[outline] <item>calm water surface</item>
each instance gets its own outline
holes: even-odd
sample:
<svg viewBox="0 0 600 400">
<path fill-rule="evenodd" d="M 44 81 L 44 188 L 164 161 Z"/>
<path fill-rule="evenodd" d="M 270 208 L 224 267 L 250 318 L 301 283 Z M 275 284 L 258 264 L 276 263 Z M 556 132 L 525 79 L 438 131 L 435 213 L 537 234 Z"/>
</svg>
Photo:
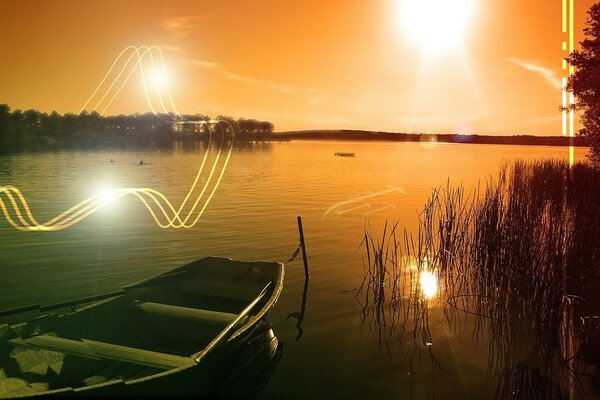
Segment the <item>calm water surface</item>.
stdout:
<svg viewBox="0 0 600 400">
<path fill-rule="evenodd" d="M 473 338 L 466 319 L 464 335 L 453 335 L 441 314 L 431 310 L 432 350 L 440 364 L 436 366 L 427 352 L 407 359 L 410 340 L 391 340 L 392 346 L 382 346 L 376 328 L 360 322 L 360 306 L 355 297 L 363 278 L 363 249 L 359 249 L 367 220 L 376 233 L 386 220 L 397 220 L 410 231 L 415 229 L 419 212 L 432 189 L 449 183 L 471 188 L 495 175 L 502 162 L 514 159 L 568 158 L 567 148 L 439 144 L 296 141 L 236 146 L 220 187 L 195 228 L 186 230 L 160 229 L 142 204 L 135 198 L 120 198 L 68 230 L 46 233 L 15 231 L 4 219 L 0 220 L 0 309 L 35 303 L 50 303 L 110 290 L 208 255 L 225 256 L 237 259 L 286 261 L 299 243 L 295 216 L 303 217 L 311 275 L 303 334 L 298 342 L 296 320 L 287 315 L 300 309 L 304 279 L 301 260 L 287 264 L 284 292 L 270 319 L 277 335 L 284 344 L 283 358 L 261 397 L 325 398 L 330 397 L 409 398 L 489 398 L 496 388 L 486 380 L 487 354 L 486 338 Z M 0 155 L 0 184 L 15 184 L 23 193 L 38 221 L 48 220 L 87 197 L 110 187 L 147 187 L 160 190 L 177 206 L 189 189 L 207 147 L 201 143 L 179 143 L 167 149 L 71 151 Z M 337 151 L 356 152 L 356 157 L 334 157 Z M 583 160 L 586 149 L 576 149 L 576 159 Z M 214 160 L 218 149 L 209 149 L 209 161 Z"/>
</svg>

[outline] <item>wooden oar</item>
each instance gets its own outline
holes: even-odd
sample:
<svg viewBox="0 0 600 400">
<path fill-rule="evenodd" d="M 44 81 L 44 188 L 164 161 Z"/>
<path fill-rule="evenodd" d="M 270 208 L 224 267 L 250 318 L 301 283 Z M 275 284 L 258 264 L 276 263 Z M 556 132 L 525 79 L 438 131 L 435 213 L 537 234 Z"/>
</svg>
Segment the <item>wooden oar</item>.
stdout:
<svg viewBox="0 0 600 400">
<path fill-rule="evenodd" d="M 262 290 L 258 296 L 227 326 L 201 351 L 197 353 L 192 356 L 197 363 L 201 362 L 202 359 L 223 341 L 223 340 L 236 326 L 256 305 L 264 296 L 272 283 L 271 280 Z"/>
</svg>

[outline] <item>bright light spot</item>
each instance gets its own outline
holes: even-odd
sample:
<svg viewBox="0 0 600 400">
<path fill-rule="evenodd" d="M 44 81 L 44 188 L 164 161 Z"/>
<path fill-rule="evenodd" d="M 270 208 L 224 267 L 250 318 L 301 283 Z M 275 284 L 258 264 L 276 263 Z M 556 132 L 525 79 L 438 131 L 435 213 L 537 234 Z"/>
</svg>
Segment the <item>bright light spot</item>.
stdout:
<svg viewBox="0 0 600 400">
<path fill-rule="evenodd" d="M 474 0 L 402 0 L 402 6 L 400 10 L 400 22 L 408 37 L 409 41 L 427 53 L 438 53 L 459 48 L 463 42 L 466 28 L 474 12 Z"/>
<path fill-rule="evenodd" d="M 423 270 L 420 274 L 420 286 L 423 293 L 426 298 L 430 299 L 436 296 L 438 289 L 438 283 L 436 274 L 433 272 Z"/>
<path fill-rule="evenodd" d="M 101 207 L 108 205 L 114 201 L 116 197 L 116 193 L 117 194 L 115 189 L 106 189 L 99 191 L 99 193 L 95 196 L 98 200 Z"/>
<path fill-rule="evenodd" d="M 437 136 L 432 134 L 429 134 L 425 135 L 421 135 L 419 140 L 422 147 L 426 149 L 430 149 L 435 148 L 438 142 Z"/>
<path fill-rule="evenodd" d="M 158 70 L 154 70 L 152 74 L 152 81 L 153 83 L 156 87 L 160 87 L 166 84 L 166 73 L 163 71 Z"/>
</svg>

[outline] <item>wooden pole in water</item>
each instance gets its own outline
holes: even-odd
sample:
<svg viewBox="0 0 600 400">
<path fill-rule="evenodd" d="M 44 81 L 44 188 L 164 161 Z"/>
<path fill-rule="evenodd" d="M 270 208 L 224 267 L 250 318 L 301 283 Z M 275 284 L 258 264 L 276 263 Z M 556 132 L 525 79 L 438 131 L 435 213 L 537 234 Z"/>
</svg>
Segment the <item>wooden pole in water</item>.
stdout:
<svg viewBox="0 0 600 400">
<path fill-rule="evenodd" d="M 305 241 L 303 231 L 302 221 L 301 216 L 298 216 L 297 219 L 299 234 L 300 238 L 300 242 L 303 258 L 306 281 L 310 279 L 310 275 L 308 265 L 306 250 L 305 245 Z"/>
</svg>

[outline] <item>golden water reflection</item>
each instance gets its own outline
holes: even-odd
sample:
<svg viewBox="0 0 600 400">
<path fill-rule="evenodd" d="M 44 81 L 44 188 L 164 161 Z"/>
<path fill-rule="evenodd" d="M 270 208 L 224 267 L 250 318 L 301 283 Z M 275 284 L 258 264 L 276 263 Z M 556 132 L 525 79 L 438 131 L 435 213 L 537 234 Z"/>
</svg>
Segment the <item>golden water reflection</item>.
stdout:
<svg viewBox="0 0 600 400">
<path fill-rule="evenodd" d="M 438 292 L 438 280 L 436 272 L 424 270 L 420 272 L 419 280 L 421 291 L 426 299 L 431 299 L 435 298 Z"/>
</svg>

